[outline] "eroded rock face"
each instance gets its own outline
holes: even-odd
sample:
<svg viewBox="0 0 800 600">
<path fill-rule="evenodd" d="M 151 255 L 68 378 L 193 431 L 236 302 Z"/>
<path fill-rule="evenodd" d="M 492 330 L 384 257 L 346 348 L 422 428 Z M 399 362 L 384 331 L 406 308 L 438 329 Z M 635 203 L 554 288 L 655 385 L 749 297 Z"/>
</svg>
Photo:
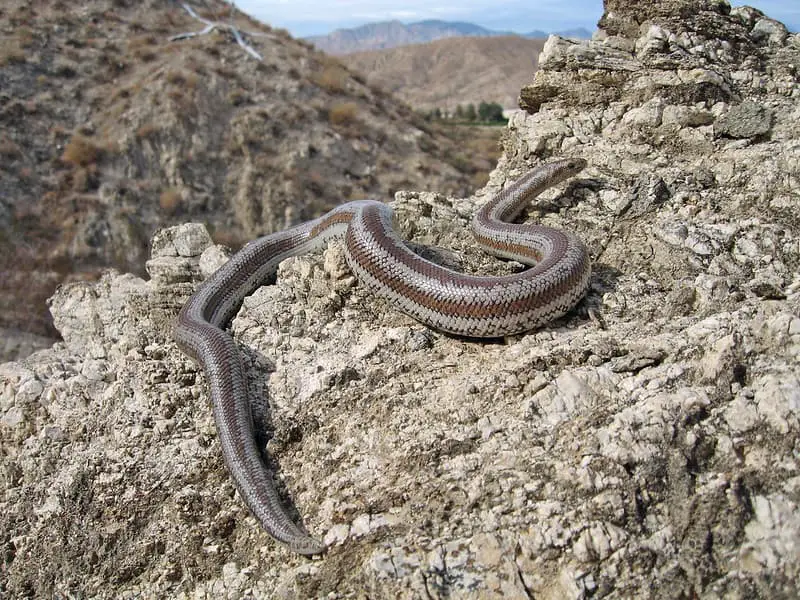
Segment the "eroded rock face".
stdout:
<svg viewBox="0 0 800 600">
<path fill-rule="evenodd" d="M 767 37 L 757 63 L 713 60 L 688 68 L 671 67 L 673 32 L 642 5 L 647 26 L 632 37 L 611 36 L 582 45 L 551 38 L 546 53 L 547 71 L 532 86 L 561 81 L 532 114 L 520 114 L 510 122 L 505 159 L 480 197 L 460 200 L 429 193 L 402 193 L 395 198 L 398 226 L 415 243 L 452 248 L 460 258 L 437 249 L 430 257 L 482 273 L 514 270 L 471 249 L 468 220 L 486 196 L 537 159 L 573 153 L 589 160 L 585 174 L 534 202 L 533 219 L 580 233 L 595 261 L 589 296 L 573 313 L 546 328 L 497 343 L 472 342 L 430 331 L 371 296 L 351 277 L 337 243 L 321 254 L 284 261 L 276 283 L 250 295 L 231 327 L 248 366 L 254 410 L 279 480 L 306 527 L 331 545 L 327 556 L 311 561 L 291 555 L 261 531 L 235 494 L 222 464 L 203 377 L 170 339 L 170 321 L 196 284 L 226 258 L 196 224 L 161 231 L 148 264 L 149 281 L 111 271 L 98 283 L 63 286 L 50 302 L 63 343 L 1 368 L 0 431 L 2 438 L 4 593 L 12 596 L 336 597 L 361 594 L 398 598 L 793 597 L 800 577 L 798 437 L 800 430 L 800 229 L 796 220 L 800 169 L 798 80 L 784 65 L 800 63 L 798 35 Z M 726 13 L 724 7 L 711 13 L 751 33 L 762 18 L 747 8 Z M 754 119 L 735 135 L 720 125 L 736 106 Z M 700 10 L 680 18 L 688 29 L 707 18 Z M 706 49 L 734 42 L 707 34 Z M 653 64 L 641 67 L 645 47 Z"/>
</svg>

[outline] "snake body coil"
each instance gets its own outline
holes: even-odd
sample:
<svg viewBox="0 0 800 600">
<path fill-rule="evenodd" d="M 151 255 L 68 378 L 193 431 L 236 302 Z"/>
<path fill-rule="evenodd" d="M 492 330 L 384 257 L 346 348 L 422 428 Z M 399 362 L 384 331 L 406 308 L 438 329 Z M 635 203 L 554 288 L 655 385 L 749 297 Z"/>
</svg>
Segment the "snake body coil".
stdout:
<svg viewBox="0 0 800 600">
<path fill-rule="evenodd" d="M 587 290 L 591 266 L 585 246 L 574 234 L 542 226 L 510 223 L 536 195 L 584 169 L 583 159 L 566 159 L 539 166 L 496 195 L 474 216 L 473 229 L 477 242 L 493 254 L 533 266 L 510 276 L 476 276 L 456 272 L 427 261 L 411 251 L 392 229 L 392 211 L 387 205 L 374 201 L 349 202 L 318 218 L 249 243 L 199 287 L 179 313 L 175 326 L 175 338 L 182 350 L 203 366 L 210 386 L 213 412 L 226 465 L 242 498 L 264 528 L 296 553 L 311 555 L 323 552 L 326 547 L 303 531 L 284 509 L 256 444 L 243 367 L 234 341 L 224 329 L 248 294 L 274 277 L 280 261 L 322 247 L 329 238 L 344 236 L 346 261 L 362 283 L 412 317 L 438 330 L 473 337 L 496 337 L 528 331 L 568 312 Z"/>
</svg>

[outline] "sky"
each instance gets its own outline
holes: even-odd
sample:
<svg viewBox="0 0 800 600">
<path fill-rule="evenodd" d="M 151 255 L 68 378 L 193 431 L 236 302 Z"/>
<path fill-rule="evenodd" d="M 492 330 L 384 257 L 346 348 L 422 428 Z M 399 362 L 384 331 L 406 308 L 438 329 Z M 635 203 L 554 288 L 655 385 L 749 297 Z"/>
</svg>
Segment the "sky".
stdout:
<svg viewBox="0 0 800 600">
<path fill-rule="evenodd" d="M 328 33 L 338 28 L 347 28 L 369 23 L 396 19 L 406 23 L 429 19 L 470 22 L 491 29 L 524 33 L 534 30 L 554 31 L 580 27 L 593 31 L 603 11 L 602 0 L 489 0 L 237 0 L 236 5 L 245 12 L 273 26 L 288 29 L 293 36 L 298 37 Z M 800 29 L 800 0 L 751 0 L 745 3 L 732 0 L 731 5 L 749 4 L 769 16 L 785 23 L 792 31 Z"/>
</svg>

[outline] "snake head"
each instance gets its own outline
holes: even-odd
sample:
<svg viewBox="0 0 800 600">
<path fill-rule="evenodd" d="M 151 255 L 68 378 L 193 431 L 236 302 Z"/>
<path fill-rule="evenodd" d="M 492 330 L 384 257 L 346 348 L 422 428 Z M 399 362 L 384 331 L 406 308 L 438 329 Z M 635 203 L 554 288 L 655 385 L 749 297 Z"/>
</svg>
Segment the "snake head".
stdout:
<svg viewBox="0 0 800 600">
<path fill-rule="evenodd" d="M 587 162 L 585 159 L 578 157 L 573 157 L 571 158 L 564 159 L 565 164 L 564 167 L 571 175 L 575 175 L 581 171 L 587 166 Z"/>
</svg>

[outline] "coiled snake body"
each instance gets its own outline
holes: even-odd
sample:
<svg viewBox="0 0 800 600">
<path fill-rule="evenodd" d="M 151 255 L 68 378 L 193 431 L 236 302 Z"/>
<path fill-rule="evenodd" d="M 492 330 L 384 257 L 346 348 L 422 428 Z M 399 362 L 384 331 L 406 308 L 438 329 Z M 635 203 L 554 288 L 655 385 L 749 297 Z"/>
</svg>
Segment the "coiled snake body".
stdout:
<svg viewBox="0 0 800 600">
<path fill-rule="evenodd" d="M 360 281 L 413 318 L 444 332 L 473 337 L 497 337 L 527 331 L 563 315 L 579 301 L 587 289 L 591 267 L 586 247 L 574 234 L 542 226 L 510 223 L 536 195 L 584 169 L 585 161 L 577 158 L 556 161 L 537 167 L 499 193 L 475 214 L 473 228 L 476 241 L 491 253 L 533 266 L 528 270 L 505 276 L 476 276 L 456 272 L 423 259 L 408 248 L 392 229 L 392 209 L 377 201 L 356 201 L 338 207 L 321 217 L 249 243 L 202 284 L 180 311 L 173 333 L 181 349 L 203 366 L 209 383 L 213 410 L 225 462 L 240 494 L 256 518 L 271 535 L 297 553 L 311 555 L 323 552 L 326 548 L 296 525 L 282 504 L 256 444 L 242 361 L 232 337 L 223 329 L 233 317 L 246 296 L 275 276 L 280 261 L 322 247 L 329 238 L 345 236 L 345 259 Z"/>
</svg>

